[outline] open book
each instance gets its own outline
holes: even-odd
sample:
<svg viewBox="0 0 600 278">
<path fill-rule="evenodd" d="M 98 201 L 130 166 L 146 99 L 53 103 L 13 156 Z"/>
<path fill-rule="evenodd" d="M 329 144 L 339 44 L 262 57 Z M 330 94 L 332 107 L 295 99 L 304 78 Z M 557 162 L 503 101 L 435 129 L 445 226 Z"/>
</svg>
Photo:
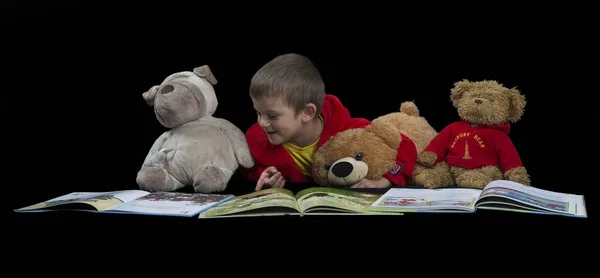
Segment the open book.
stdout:
<svg viewBox="0 0 600 278">
<path fill-rule="evenodd" d="M 212 208 L 200 214 L 199 218 L 233 217 L 254 216 L 299 215 L 330 215 L 339 214 L 350 215 L 354 214 L 381 215 L 400 215 L 403 213 L 385 212 L 370 212 L 366 210 L 371 204 L 381 196 L 381 194 L 353 191 L 333 188 L 317 187 L 302 190 L 294 194 L 291 190 L 280 188 L 274 188 L 266 189 L 239 196 Z"/>
<path fill-rule="evenodd" d="M 171 216 L 192 217 L 212 207 L 228 200 L 234 197 L 234 195 L 226 194 L 206 194 L 174 192 L 156 192 L 152 193 L 141 190 L 122 190 L 124 191 L 100 192 L 75 192 L 68 194 L 36 204 L 14 210 L 17 212 L 44 212 L 60 210 L 86 211 L 91 212 L 129 214 L 138 214 Z"/>
<path fill-rule="evenodd" d="M 506 180 L 497 180 L 489 183 L 483 190 L 464 188 L 449 188 L 429 189 L 407 188 L 392 188 L 384 194 L 369 207 L 369 211 L 377 212 L 381 211 L 408 212 L 474 212 L 478 209 L 498 210 L 531 213 L 587 218 L 587 214 L 583 195 L 579 195 L 548 191 Z"/>
</svg>

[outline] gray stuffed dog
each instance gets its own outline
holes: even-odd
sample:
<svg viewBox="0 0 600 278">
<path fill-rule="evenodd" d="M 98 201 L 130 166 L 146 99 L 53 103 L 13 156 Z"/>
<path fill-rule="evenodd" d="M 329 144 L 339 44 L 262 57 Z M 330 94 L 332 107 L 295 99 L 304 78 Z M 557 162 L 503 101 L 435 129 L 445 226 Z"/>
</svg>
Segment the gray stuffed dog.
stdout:
<svg viewBox="0 0 600 278">
<path fill-rule="evenodd" d="M 250 169 L 254 164 L 244 134 L 240 129 L 227 120 L 213 117 L 218 104 L 217 98 L 213 87 L 217 82 L 208 66 L 204 65 L 193 70 L 175 73 L 167 77 L 160 85 L 154 86 L 142 95 L 149 106 L 153 106 L 156 117 L 161 124 L 170 129 L 159 136 L 152 146 L 144 161 L 142 166 L 137 175 L 136 181 L 141 189 L 153 192 L 158 191 L 175 191 L 188 186 L 193 186 L 195 192 L 202 193 L 219 192 L 225 190 L 230 179 L 239 166 Z"/>
</svg>

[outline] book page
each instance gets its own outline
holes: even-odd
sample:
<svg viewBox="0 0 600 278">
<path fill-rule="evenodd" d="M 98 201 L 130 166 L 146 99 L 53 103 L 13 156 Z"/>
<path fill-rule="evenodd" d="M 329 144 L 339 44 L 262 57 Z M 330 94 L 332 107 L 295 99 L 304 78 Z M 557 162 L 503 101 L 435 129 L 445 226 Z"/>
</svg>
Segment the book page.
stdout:
<svg viewBox="0 0 600 278">
<path fill-rule="evenodd" d="M 474 205 L 482 190 L 465 188 L 451 188 L 431 189 L 409 188 L 391 188 L 372 205 L 368 210 L 377 211 L 389 211 L 408 212 L 412 211 L 416 212 L 425 211 L 457 211 L 474 212 Z"/>
<path fill-rule="evenodd" d="M 246 217 L 254 217 L 277 216 L 285 216 L 292 215 L 296 216 L 301 214 L 297 210 L 289 207 L 281 206 L 274 207 L 266 207 L 253 209 L 235 213 L 216 215 L 201 213 L 198 218 L 225 218 Z"/>
<path fill-rule="evenodd" d="M 121 191 L 116 191 L 109 193 L 115 198 L 119 199 L 124 203 L 134 200 L 146 195 L 150 194 L 150 192 L 139 190 L 123 190 Z"/>
<path fill-rule="evenodd" d="M 566 214 L 570 214 L 578 216 L 587 216 L 584 199 L 582 195 L 571 194 L 551 191 L 541 189 L 506 180 L 496 180 L 487 185 L 481 195 L 480 200 L 477 205 L 482 205 L 486 203 L 488 199 L 495 197 L 504 197 L 543 210 Z"/>
<path fill-rule="evenodd" d="M 172 192 L 154 192 L 131 201 L 119 205 L 105 211 L 109 213 L 125 213 L 155 215 L 186 216 L 192 216 L 197 214 L 230 199 L 235 196 L 228 194 L 206 194 L 194 193 Z"/>
<path fill-rule="evenodd" d="M 322 212 L 324 211 L 353 212 L 365 212 L 370 205 L 382 195 L 378 194 L 363 192 L 359 192 L 348 190 L 333 188 L 317 187 L 305 189 L 297 193 L 296 196 L 301 213 L 306 213 L 318 210 Z"/>
<path fill-rule="evenodd" d="M 78 204 L 83 204 L 91 206 L 87 209 L 86 208 L 74 209 L 72 210 L 92 210 L 92 208 L 98 211 L 102 211 L 115 206 L 119 205 L 123 203 L 148 194 L 149 192 L 138 190 L 125 190 L 123 191 L 101 192 L 74 192 L 36 204 L 15 210 L 18 211 L 45 211 L 51 208 L 59 208 L 67 205 Z"/>
<path fill-rule="evenodd" d="M 280 214 L 287 214 L 291 211 L 298 212 L 298 208 L 296 200 L 291 190 L 280 188 L 270 188 L 235 197 L 202 213 L 198 218 L 205 218 L 231 215 L 236 214 L 240 214 L 249 215 L 253 213 L 262 214 L 265 209 L 270 207 L 270 215 L 274 215 L 275 211 Z"/>
</svg>

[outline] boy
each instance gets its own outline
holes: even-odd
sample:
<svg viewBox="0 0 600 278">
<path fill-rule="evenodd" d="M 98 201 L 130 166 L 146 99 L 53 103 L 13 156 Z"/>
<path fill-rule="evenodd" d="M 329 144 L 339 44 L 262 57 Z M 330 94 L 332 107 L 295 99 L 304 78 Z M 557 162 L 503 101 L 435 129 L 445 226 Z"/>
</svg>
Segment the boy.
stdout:
<svg viewBox="0 0 600 278">
<path fill-rule="evenodd" d="M 257 122 L 247 130 L 246 135 L 250 150 L 255 160 L 255 166 L 251 169 L 242 169 L 245 178 L 256 181 L 255 191 L 268 187 L 283 188 L 287 182 L 296 183 L 312 183 L 311 174 L 312 157 L 316 149 L 323 145 L 329 138 L 339 132 L 352 128 L 362 128 L 370 124 L 368 120 L 361 118 L 351 118 L 349 111 L 341 103 L 337 97 L 325 93 L 324 83 L 319 72 L 309 59 L 301 55 L 292 53 L 278 56 L 259 69 L 251 80 L 250 95 L 257 114 Z M 365 179 L 351 186 L 351 188 L 384 188 L 393 185 L 403 186 L 412 177 L 417 157 L 416 145 L 407 137 L 402 134 L 402 142 L 398 150 L 396 161 L 402 168 L 401 172 L 394 175 L 388 172 L 382 179 L 376 180 Z"/>
</svg>

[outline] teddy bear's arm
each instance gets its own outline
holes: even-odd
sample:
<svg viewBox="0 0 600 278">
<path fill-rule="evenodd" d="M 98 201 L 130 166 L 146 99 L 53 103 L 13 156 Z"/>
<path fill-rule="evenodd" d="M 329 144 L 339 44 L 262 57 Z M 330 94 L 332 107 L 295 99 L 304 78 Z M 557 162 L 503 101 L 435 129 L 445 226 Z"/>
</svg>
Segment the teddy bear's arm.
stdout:
<svg viewBox="0 0 600 278">
<path fill-rule="evenodd" d="M 423 153 L 428 152 L 435 154 L 435 160 L 430 163 L 426 163 L 432 165 L 444 160 L 450 146 L 450 139 L 452 135 L 455 124 L 450 124 L 440 131 L 429 143 L 423 150 L 421 154 L 418 155 L 421 157 L 427 157 L 427 156 L 431 157 L 431 155 L 423 155 Z"/>
<path fill-rule="evenodd" d="M 242 167 L 246 168 L 250 168 L 254 166 L 254 160 L 250 152 L 244 133 L 236 126 L 230 122 L 226 120 L 222 120 L 219 126 L 220 130 L 224 133 L 229 140 L 233 148 L 235 156 L 238 162 Z"/>
<path fill-rule="evenodd" d="M 159 162 L 160 154 L 161 150 L 164 152 L 170 150 L 162 150 L 162 147 L 165 141 L 168 137 L 168 132 L 165 132 L 162 134 L 156 139 L 143 162 L 143 166 L 146 167 L 156 166 Z"/>
<path fill-rule="evenodd" d="M 417 150 L 416 146 L 412 140 L 403 134 L 401 134 L 402 140 L 397 150 L 396 162 L 395 166 L 383 176 L 390 181 L 393 185 L 400 186 L 404 186 L 406 182 L 412 179 L 414 173 L 414 169 L 417 159 Z"/>
<path fill-rule="evenodd" d="M 504 173 L 505 173 L 514 168 L 518 167 L 523 166 L 518 152 L 516 148 L 511 140 L 506 133 L 500 133 L 493 137 L 494 143 L 494 147 L 498 156 L 499 161 L 502 169 Z"/>
</svg>

